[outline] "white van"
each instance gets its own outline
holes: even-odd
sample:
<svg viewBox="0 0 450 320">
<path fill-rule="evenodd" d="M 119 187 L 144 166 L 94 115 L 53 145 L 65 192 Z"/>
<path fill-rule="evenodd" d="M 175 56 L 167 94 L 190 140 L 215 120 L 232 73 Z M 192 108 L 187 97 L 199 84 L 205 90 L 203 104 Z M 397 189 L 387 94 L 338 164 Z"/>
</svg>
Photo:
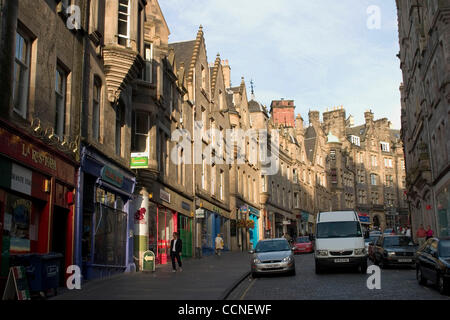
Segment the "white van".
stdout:
<svg viewBox="0 0 450 320">
<path fill-rule="evenodd" d="M 352 266 L 360 268 L 361 273 L 367 273 L 367 262 L 368 254 L 366 251 L 363 231 L 357 213 L 353 211 L 339 211 L 335 212 L 322 212 L 318 214 L 316 223 L 315 242 L 315 267 L 316 273 L 321 273 L 324 268 L 329 267 Z"/>
</svg>

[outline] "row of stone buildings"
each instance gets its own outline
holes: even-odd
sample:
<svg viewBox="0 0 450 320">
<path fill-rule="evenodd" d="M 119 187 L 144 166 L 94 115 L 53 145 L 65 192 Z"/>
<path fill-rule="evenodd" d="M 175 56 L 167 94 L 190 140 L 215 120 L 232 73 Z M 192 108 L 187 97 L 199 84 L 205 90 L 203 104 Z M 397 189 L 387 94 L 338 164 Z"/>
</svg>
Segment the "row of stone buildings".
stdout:
<svg viewBox="0 0 450 320">
<path fill-rule="evenodd" d="M 231 66 L 218 55 L 210 64 L 202 26 L 191 41 L 169 43 L 170 32 L 157 0 L 60 1 L 44 0 L 10 0 L 1 2 L 0 41 L 0 78 L 3 89 L 0 93 L 0 167 L 1 277 L 7 276 L 12 254 L 58 252 L 64 255 L 64 266 L 79 265 L 86 279 L 104 277 L 118 272 L 140 270 L 146 250 L 155 251 L 157 263 L 167 263 L 172 232 L 178 232 L 183 240 L 183 257 L 213 254 L 215 235 L 222 233 L 226 250 L 247 250 L 260 239 L 314 232 L 315 213 L 322 211 L 354 209 L 370 219 L 366 222 L 384 227 L 398 223 L 407 223 L 403 193 L 404 174 L 399 133 L 391 129 L 387 119 L 375 121 L 371 112 L 366 112 L 366 123 L 356 128 L 341 107 L 325 113 L 321 122 L 319 111 L 309 111 L 309 126 L 305 126 L 303 118 L 295 115 L 295 103 L 290 100 L 273 100 L 269 110 L 255 99 L 254 92 L 248 97 L 244 78 L 238 86 L 231 85 Z M 231 128 L 245 135 L 229 148 L 224 148 Z M 385 214 L 388 209 L 395 215 L 389 220 Z M 254 160 L 266 157 L 270 162 Z M 267 149 L 261 149 L 266 139 Z M 259 135 L 266 130 L 270 135 Z"/>
<path fill-rule="evenodd" d="M 400 65 L 403 72 L 403 82 L 401 86 L 402 128 L 401 134 L 404 145 L 406 161 L 408 200 L 410 204 L 413 227 L 415 231 L 422 223 L 426 228 L 429 224 L 437 236 L 450 236 L 450 128 L 449 124 L 450 110 L 450 5 L 449 1 L 432 0 L 428 1 L 397 1 L 400 49 L 399 55 Z"/>
</svg>

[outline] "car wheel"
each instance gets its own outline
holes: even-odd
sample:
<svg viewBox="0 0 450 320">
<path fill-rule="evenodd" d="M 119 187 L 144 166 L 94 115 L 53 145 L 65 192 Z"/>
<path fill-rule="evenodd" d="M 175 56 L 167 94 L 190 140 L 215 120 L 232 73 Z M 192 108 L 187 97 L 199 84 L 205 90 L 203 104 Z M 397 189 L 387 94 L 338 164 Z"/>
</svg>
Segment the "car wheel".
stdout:
<svg viewBox="0 0 450 320">
<path fill-rule="evenodd" d="M 361 274 L 367 274 L 367 270 L 368 266 L 367 262 L 363 262 L 360 266 L 360 270 Z"/>
<path fill-rule="evenodd" d="M 383 258 L 381 258 L 379 262 L 379 266 L 381 269 L 385 269 L 386 267 L 385 263 Z"/>
<path fill-rule="evenodd" d="M 296 270 L 294 269 L 290 271 L 289 275 L 292 276 L 296 276 Z"/>
<path fill-rule="evenodd" d="M 424 278 L 422 270 L 420 266 L 418 266 L 416 270 L 416 277 L 420 285 L 426 285 L 427 283 L 427 282 L 426 278 Z"/>
<path fill-rule="evenodd" d="M 322 274 L 323 272 L 322 266 L 321 268 L 320 266 L 316 261 L 315 268 L 315 273 L 318 274 Z"/>
<path fill-rule="evenodd" d="M 260 276 L 255 272 L 252 272 L 252 278 L 256 279 L 257 278 Z"/>
</svg>

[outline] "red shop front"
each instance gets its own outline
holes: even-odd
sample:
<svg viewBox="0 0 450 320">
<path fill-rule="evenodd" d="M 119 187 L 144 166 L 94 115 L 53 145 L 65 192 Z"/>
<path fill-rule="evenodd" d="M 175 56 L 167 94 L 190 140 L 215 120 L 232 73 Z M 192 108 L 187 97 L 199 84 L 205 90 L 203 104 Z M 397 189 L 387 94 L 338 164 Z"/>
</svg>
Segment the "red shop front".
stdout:
<svg viewBox="0 0 450 320">
<path fill-rule="evenodd" d="M 173 237 L 173 232 L 178 232 L 178 213 L 168 208 L 162 206 L 158 206 L 157 209 L 156 219 L 157 237 L 157 262 L 161 264 L 168 264 L 170 257 L 170 244 Z"/>
<path fill-rule="evenodd" d="M 64 256 L 60 272 L 62 286 L 64 281 L 66 267 L 73 264 L 74 230 L 74 200 L 76 172 L 76 162 L 61 152 L 53 150 L 39 140 L 3 123 L 0 123 L 0 246 L 1 250 L 0 263 L 0 289 L 2 290 L 9 271 L 10 263 L 15 254 L 39 253 L 43 254 L 51 252 L 59 253 Z"/>
</svg>

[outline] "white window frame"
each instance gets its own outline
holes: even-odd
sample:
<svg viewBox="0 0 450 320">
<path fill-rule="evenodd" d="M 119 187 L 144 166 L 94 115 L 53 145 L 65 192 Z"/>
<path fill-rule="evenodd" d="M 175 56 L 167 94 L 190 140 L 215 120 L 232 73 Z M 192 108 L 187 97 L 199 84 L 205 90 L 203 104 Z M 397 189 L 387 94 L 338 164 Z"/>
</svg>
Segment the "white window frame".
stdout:
<svg viewBox="0 0 450 320">
<path fill-rule="evenodd" d="M 381 146 L 381 150 L 384 152 L 390 152 L 390 144 L 387 142 L 380 142 Z"/>
<path fill-rule="evenodd" d="M 360 137 L 352 135 L 351 138 L 352 145 L 353 144 L 357 146 L 360 146 Z"/>
<path fill-rule="evenodd" d="M 119 2 L 122 0 L 119 0 L 118 5 L 118 30 L 118 35 L 117 33 L 118 39 L 118 43 L 120 46 L 120 39 L 118 38 L 126 39 L 126 47 L 130 47 L 130 37 L 131 17 L 131 0 L 127 0 L 127 5 L 124 5 Z M 125 22 L 126 22 L 127 26 L 127 34 L 125 35 L 119 33 L 119 25 L 120 21 Z M 121 7 L 126 7 L 127 9 L 127 13 L 121 13 L 120 10 Z M 128 18 L 125 20 L 121 19 L 121 15 L 124 15 Z"/>
<path fill-rule="evenodd" d="M 142 80 L 149 83 L 153 83 L 153 43 L 145 42 L 144 45 L 144 55 L 145 65 L 144 69 L 142 73 Z"/>
<path fill-rule="evenodd" d="M 15 47 L 14 47 L 16 51 L 14 55 L 15 62 L 14 63 L 14 67 L 13 94 L 13 103 L 14 107 L 13 110 L 18 114 L 25 119 L 27 118 L 28 106 L 28 97 L 30 82 L 31 51 L 31 41 L 18 30 L 16 33 L 15 42 L 16 40 Z M 25 61 L 21 60 L 17 55 L 18 37 L 20 37 L 23 41 L 26 46 Z M 26 70 L 22 78 L 18 80 L 16 78 L 17 68 L 20 67 L 21 71 Z M 17 102 L 15 98 L 16 94 L 15 90 L 17 81 L 20 81 L 19 88 L 20 91 L 18 96 L 19 98 Z M 23 45 L 18 47 L 23 49 Z"/>
</svg>

